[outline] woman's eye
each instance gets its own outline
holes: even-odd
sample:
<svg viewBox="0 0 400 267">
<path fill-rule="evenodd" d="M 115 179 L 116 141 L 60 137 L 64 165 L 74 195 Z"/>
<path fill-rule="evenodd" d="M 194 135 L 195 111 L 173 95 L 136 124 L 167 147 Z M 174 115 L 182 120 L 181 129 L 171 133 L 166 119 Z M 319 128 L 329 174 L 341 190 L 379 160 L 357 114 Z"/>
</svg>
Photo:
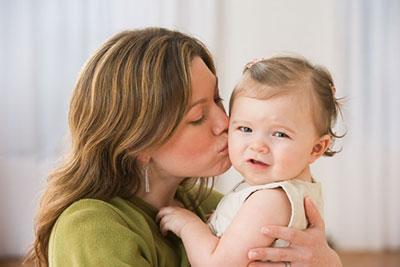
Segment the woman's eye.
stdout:
<svg viewBox="0 0 400 267">
<path fill-rule="evenodd" d="M 202 116 L 202 117 L 196 120 L 191 122 L 191 124 L 195 125 L 199 125 L 203 123 L 205 120 L 205 116 Z"/>
<path fill-rule="evenodd" d="M 273 136 L 280 138 L 288 138 L 290 137 L 286 134 L 282 132 L 275 132 L 274 131 Z"/>
<path fill-rule="evenodd" d="M 214 98 L 214 102 L 218 104 L 219 103 L 223 102 L 223 99 L 219 96 L 217 96 Z"/>
<path fill-rule="evenodd" d="M 242 132 L 247 133 L 251 133 L 252 131 L 252 129 L 248 127 L 241 126 L 237 128 Z"/>
<path fill-rule="evenodd" d="M 225 111 L 223 104 L 223 100 L 220 96 L 216 96 L 215 98 L 214 96 L 214 101 L 217 105 L 218 106 L 224 110 Z"/>
</svg>

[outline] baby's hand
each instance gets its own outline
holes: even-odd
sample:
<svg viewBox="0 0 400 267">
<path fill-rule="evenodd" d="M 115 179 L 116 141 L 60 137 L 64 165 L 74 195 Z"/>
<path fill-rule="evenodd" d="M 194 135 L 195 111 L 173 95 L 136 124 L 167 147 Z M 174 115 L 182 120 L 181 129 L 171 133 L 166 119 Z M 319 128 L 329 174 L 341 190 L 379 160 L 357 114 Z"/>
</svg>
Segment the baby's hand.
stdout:
<svg viewBox="0 0 400 267">
<path fill-rule="evenodd" d="M 156 219 L 160 225 L 161 233 L 165 236 L 168 231 L 172 231 L 178 236 L 180 237 L 183 229 L 187 226 L 193 223 L 199 223 L 197 222 L 203 223 L 199 217 L 192 212 L 186 209 L 178 207 L 163 207 L 159 212 Z"/>
</svg>

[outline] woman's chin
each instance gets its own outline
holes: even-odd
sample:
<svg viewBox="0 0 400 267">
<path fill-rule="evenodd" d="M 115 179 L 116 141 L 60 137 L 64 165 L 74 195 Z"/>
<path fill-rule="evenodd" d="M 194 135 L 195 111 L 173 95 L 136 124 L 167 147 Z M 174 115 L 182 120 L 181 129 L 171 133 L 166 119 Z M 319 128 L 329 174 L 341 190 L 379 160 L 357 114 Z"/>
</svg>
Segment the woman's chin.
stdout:
<svg viewBox="0 0 400 267">
<path fill-rule="evenodd" d="M 229 170 L 232 165 L 230 160 L 229 159 L 228 157 L 226 160 L 226 161 L 223 162 L 220 167 L 216 174 L 215 174 L 211 176 L 216 176 L 220 175 L 224 173 L 228 170 Z"/>
</svg>

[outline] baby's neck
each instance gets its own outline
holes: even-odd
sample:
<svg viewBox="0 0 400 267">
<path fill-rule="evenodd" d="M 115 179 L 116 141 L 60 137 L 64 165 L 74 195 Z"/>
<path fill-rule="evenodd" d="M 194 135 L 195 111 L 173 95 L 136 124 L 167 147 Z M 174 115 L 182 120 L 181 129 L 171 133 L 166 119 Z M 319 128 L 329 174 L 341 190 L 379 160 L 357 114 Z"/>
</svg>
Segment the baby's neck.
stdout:
<svg viewBox="0 0 400 267">
<path fill-rule="evenodd" d="M 308 182 L 312 182 L 313 180 L 310 168 L 308 165 L 300 174 L 293 178 L 293 179 L 300 180 Z"/>
<path fill-rule="evenodd" d="M 269 179 L 264 181 L 258 181 L 258 183 L 256 183 L 252 182 L 245 178 L 244 180 L 247 184 L 252 185 L 257 185 L 270 183 L 288 181 L 295 180 L 299 180 L 309 182 L 313 182 L 313 180 L 310 168 L 308 165 L 306 168 L 302 170 L 299 174 L 292 178 L 279 180 L 273 180 Z"/>
</svg>

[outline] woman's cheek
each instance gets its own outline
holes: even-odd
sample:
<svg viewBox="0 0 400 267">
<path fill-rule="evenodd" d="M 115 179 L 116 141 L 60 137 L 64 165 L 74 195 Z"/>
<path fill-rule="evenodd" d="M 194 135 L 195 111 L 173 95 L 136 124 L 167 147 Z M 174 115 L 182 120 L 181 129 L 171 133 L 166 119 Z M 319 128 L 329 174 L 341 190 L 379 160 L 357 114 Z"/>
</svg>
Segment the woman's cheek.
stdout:
<svg viewBox="0 0 400 267">
<path fill-rule="evenodd" d="M 192 138 L 194 139 L 189 140 L 184 143 L 180 144 L 180 148 L 181 154 L 184 159 L 197 159 L 202 156 L 205 156 L 205 154 L 212 149 L 212 148 L 203 142 L 196 141 L 196 139 Z"/>
</svg>

